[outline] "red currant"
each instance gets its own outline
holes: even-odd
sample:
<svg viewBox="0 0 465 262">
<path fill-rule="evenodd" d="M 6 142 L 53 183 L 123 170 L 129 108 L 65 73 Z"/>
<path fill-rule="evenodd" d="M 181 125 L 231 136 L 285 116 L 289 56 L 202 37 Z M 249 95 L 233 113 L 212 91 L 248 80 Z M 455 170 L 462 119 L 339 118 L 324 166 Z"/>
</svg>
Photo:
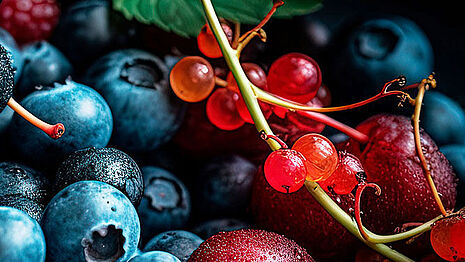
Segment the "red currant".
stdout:
<svg viewBox="0 0 465 262">
<path fill-rule="evenodd" d="M 198 47 L 201 52 L 206 56 L 210 58 L 218 58 L 222 57 L 222 53 L 218 43 L 215 37 L 207 23 L 202 28 L 197 38 Z M 221 23 L 221 26 L 229 41 L 231 43 L 233 35 L 232 29 L 226 24 Z"/>
<path fill-rule="evenodd" d="M 58 22 L 60 11 L 56 0 L 4 0 L 0 5 L 0 26 L 10 32 L 10 33 L 20 45 L 35 41 L 48 39 Z"/>
<path fill-rule="evenodd" d="M 332 100 L 330 91 L 327 86 L 323 84 L 318 90 L 317 94 L 316 95 L 312 100 L 313 101 L 317 99 L 321 102 L 323 107 L 326 107 L 330 105 Z"/>
<path fill-rule="evenodd" d="M 242 63 L 242 67 L 247 76 L 247 77 L 251 83 L 260 88 L 264 90 L 267 90 L 267 78 L 265 73 L 261 67 L 256 64 L 252 63 Z M 233 72 L 229 72 L 227 78 L 228 88 L 233 91 L 238 93 L 240 92 L 235 79 L 232 73 Z"/>
<path fill-rule="evenodd" d="M 315 181 L 323 181 L 327 179 L 335 170 L 338 162 L 338 154 L 335 147 L 330 140 L 323 136 L 319 134 L 312 133 L 303 136 L 297 140 L 291 148 L 301 153 L 305 158 L 305 162 L 307 173 L 306 180 Z"/>
<path fill-rule="evenodd" d="M 340 194 L 342 195 L 351 193 L 352 191 L 358 184 L 357 175 L 364 172 L 364 170 L 360 161 L 357 157 L 349 153 L 343 152 L 339 152 L 339 162 L 336 169 L 329 178 L 319 183 L 322 188 L 328 192 L 330 187 L 336 194 Z"/>
<path fill-rule="evenodd" d="M 172 68 L 170 75 L 170 81 L 171 87 L 175 94 L 181 99 L 187 102 L 197 102 L 206 98 L 212 91 L 215 85 L 215 76 L 214 71 L 210 63 L 202 57 L 194 56 L 190 56 L 182 59 Z"/>
<path fill-rule="evenodd" d="M 266 159 L 264 167 L 265 178 L 272 188 L 280 192 L 287 193 L 291 193 L 296 191 L 302 187 L 305 181 L 306 173 L 306 168 L 304 163 L 305 159 L 301 153 L 291 149 L 281 149 L 271 153 Z"/>
<path fill-rule="evenodd" d="M 254 124 L 254 122 L 247 107 L 244 100 L 241 95 L 242 94 L 237 94 L 236 107 L 239 114 L 244 121 L 251 124 Z M 262 111 L 266 119 L 267 119 L 271 116 L 272 112 L 272 110 L 271 106 L 263 102 L 259 101 L 259 104 Z"/>
<path fill-rule="evenodd" d="M 431 243 L 434 250 L 440 257 L 448 261 L 462 261 L 465 257 L 465 212 L 461 211 L 459 215 L 454 215 L 440 220 L 435 223 L 432 228 L 430 238 Z"/>
<path fill-rule="evenodd" d="M 245 124 L 244 120 L 240 116 L 237 110 L 236 106 L 237 94 L 230 90 L 226 88 L 217 88 L 213 93 L 207 100 L 206 109 L 207 116 L 210 122 L 214 125 L 220 129 L 225 130 L 234 130 L 240 127 Z"/>
<path fill-rule="evenodd" d="M 287 113 L 284 118 L 286 118 L 298 128 L 302 130 L 310 130 L 311 128 L 311 132 L 319 133 L 320 132 L 325 128 L 325 124 L 318 122 L 307 117 L 301 115 L 297 112 L 287 112 Z M 322 107 L 322 102 L 321 104 L 320 100 L 316 97 L 306 104 L 309 106 L 320 108 Z"/>
<path fill-rule="evenodd" d="M 287 99 L 302 103 L 306 103 L 312 99 L 316 94 L 322 83 L 322 78 L 320 69 L 317 63 L 312 58 L 300 53 L 289 53 L 277 59 L 271 66 L 268 73 L 267 79 L 269 90 L 273 93 Z"/>
</svg>

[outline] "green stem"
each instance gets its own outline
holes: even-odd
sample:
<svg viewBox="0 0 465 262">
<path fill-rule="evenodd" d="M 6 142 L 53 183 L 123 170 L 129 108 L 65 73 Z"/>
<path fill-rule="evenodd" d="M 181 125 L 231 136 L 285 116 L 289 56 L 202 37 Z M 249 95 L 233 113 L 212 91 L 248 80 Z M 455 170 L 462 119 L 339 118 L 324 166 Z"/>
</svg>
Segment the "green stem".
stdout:
<svg viewBox="0 0 465 262">
<path fill-rule="evenodd" d="M 257 129 L 260 133 L 262 131 L 269 135 L 274 135 L 266 120 L 261 110 L 255 93 L 245 73 L 242 68 L 236 52 L 229 44 L 228 40 L 222 29 L 214 8 L 210 0 L 201 0 L 203 5 L 207 20 L 218 42 L 227 63 L 236 80 L 239 88 Z M 383 244 L 376 244 L 365 241 L 359 232 L 355 221 L 330 198 L 315 182 L 307 181 L 305 184 L 313 196 L 333 217 L 353 234 L 360 239 L 371 248 L 388 258 L 394 261 L 414 261 Z M 277 142 L 272 139 L 268 139 L 267 142 L 272 150 L 278 150 L 281 146 Z"/>
</svg>

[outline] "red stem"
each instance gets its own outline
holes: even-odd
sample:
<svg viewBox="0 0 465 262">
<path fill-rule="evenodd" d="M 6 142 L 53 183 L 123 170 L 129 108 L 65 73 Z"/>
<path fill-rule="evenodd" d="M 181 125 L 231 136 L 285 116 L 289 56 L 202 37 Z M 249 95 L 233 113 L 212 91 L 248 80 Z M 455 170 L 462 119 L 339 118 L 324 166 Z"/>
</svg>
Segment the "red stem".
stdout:
<svg viewBox="0 0 465 262">
<path fill-rule="evenodd" d="M 284 3 L 282 0 L 279 0 L 274 3 L 272 8 L 262 21 L 256 26 L 255 27 L 244 34 L 239 38 L 239 42 L 242 42 L 247 36 L 253 32 L 258 31 L 267 23 L 275 12 L 277 8 L 285 4 Z"/>
<path fill-rule="evenodd" d="M 368 234 L 365 231 L 362 224 L 361 217 L 361 209 L 360 204 L 361 196 L 365 188 L 370 187 L 375 189 L 378 196 L 381 194 L 381 189 L 377 184 L 373 183 L 368 183 L 362 182 L 364 183 L 360 183 L 357 187 L 355 199 L 355 219 L 360 233 L 365 240 L 368 240 L 369 238 Z"/>
</svg>

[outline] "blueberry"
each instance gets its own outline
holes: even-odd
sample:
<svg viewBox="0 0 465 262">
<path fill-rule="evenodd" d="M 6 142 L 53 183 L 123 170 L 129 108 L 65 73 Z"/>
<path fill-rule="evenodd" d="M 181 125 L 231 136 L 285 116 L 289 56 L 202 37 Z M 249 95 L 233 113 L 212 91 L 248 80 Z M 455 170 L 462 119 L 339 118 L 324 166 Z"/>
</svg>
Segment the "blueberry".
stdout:
<svg viewBox="0 0 465 262">
<path fill-rule="evenodd" d="M 66 85 L 56 84 L 54 88 L 40 90 L 33 93 L 26 97 L 21 103 L 29 111 L 45 121 L 51 123 L 63 123 L 66 129 L 65 134 L 60 139 L 56 140 L 51 139 L 44 133 L 27 122 L 17 114 L 15 114 L 9 129 L 10 141 L 21 157 L 25 160 L 29 161 L 36 166 L 53 165 L 60 163 L 65 156 L 77 150 L 93 146 L 98 148 L 106 146 L 110 138 L 113 124 L 111 112 L 109 107 L 103 98 L 94 90 L 84 85 L 76 83 L 71 81 L 67 81 Z"/>
<path fill-rule="evenodd" d="M 11 63 L 10 55 L 3 45 L 0 44 L 0 77 L 1 75 L 0 82 L 0 112 L 3 111 L 12 95 L 13 91 L 14 79 L 14 70 Z"/>
<path fill-rule="evenodd" d="M 4 133 L 7 129 L 13 117 L 14 113 L 14 112 L 10 107 L 6 107 L 2 110 L 4 111 L 0 111 L 0 135 Z"/>
<path fill-rule="evenodd" d="M 124 194 L 111 185 L 97 181 L 82 181 L 73 184 L 60 191 L 50 202 L 47 206 L 41 221 L 42 228 L 46 237 L 48 261 L 127 261 L 136 252 L 139 239 L 140 229 L 139 219 L 134 207 Z"/>
<path fill-rule="evenodd" d="M 14 261 L 41 262 L 45 261 L 46 250 L 46 246 L 43 232 L 37 221 L 33 219 L 24 212 L 12 207 L 2 207 L 0 209 L 0 261 Z"/>
<path fill-rule="evenodd" d="M 88 71 L 85 78 L 87 83 L 98 91 L 107 101 L 112 110 L 115 122 L 114 132 L 112 137 L 111 144 L 134 152 L 144 152 L 152 150 L 169 141 L 178 129 L 184 116 L 185 104 L 176 97 L 169 86 L 168 75 L 168 69 L 163 61 L 147 52 L 135 49 L 126 49 L 113 52 L 97 60 Z"/>
<path fill-rule="evenodd" d="M 455 144 L 461 143 L 465 145 L 465 114 L 463 110 L 457 102 L 443 94 L 435 91 L 430 91 L 425 94 L 424 103 L 421 114 L 421 120 L 422 126 L 425 130 L 435 141 L 438 145 Z"/>
<path fill-rule="evenodd" d="M 33 218 L 39 220 L 46 205 L 50 197 L 50 182 L 44 175 L 39 172 L 21 164 L 8 162 L 0 163 L 0 205 L 5 206 L 10 206 L 21 210 L 25 212 Z"/>
<path fill-rule="evenodd" d="M 142 238 L 143 242 L 147 242 L 154 235 L 167 230 L 178 229 L 184 227 L 188 221 L 191 209 L 190 196 L 184 184 L 175 176 L 171 173 L 161 168 L 150 166 L 146 166 L 141 168 L 144 178 L 145 187 L 143 197 L 138 209 L 141 225 Z"/>
<path fill-rule="evenodd" d="M 342 101 L 333 101 L 337 103 L 347 103 L 349 99 L 356 100 L 377 94 L 385 83 L 401 75 L 405 75 L 409 83 L 418 82 L 429 75 L 433 68 L 433 52 L 430 42 L 422 30 L 412 21 L 404 17 L 396 16 L 385 17 L 365 18 L 360 21 L 348 22 L 346 27 L 342 27 L 339 34 L 334 38 L 334 44 L 330 52 L 331 58 L 329 70 L 326 71 L 328 75 L 327 79 L 333 83 L 327 83 L 334 91 Z"/>
<path fill-rule="evenodd" d="M 465 161 L 463 161 L 465 158 L 465 145 L 461 144 L 454 145 L 447 145 L 440 148 L 440 150 L 446 157 L 449 161 L 457 175 L 459 181 L 457 189 L 458 193 L 456 207 L 462 207 L 465 203 Z"/>
<path fill-rule="evenodd" d="M 139 203 L 142 197 L 142 193 L 144 188 L 142 174 L 136 162 L 127 154 L 117 149 L 111 148 L 96 148 L 92 147 L 76 151 L 69 156 L 65 160 L 60 166 L 56 175 L 54 189 L 58 191 L 71 184 L 79 181 L 90 180 L 94 180 L 107 183 L 117 188 L 127 196 L 136 207 Z"/>
<path fill-rule="evenodd" d="M 85 1 L 77 1 L 69 6 L 62 15 L 52 37 L 52 43 L 62 51 L 75 67 L 79 74 L 86 69 L 88 65 L 101 55 L 110 51 L 125 47 L 130 44 L 136 33 L 135 23 L 126 20 L 122 14 L 113 10 L 110 1 L 100 0 L 89 0 Z"/>
<path fill-rule="evenodd" d="M 235 230 L 252 228 L 250 227 L 252 226 L 245 222 L 236 219 L 226 218 L 221 219 L 217 219 L 206 221 L 195 226 L 191 231 L 204 239 L 207 239 L 216 234 L 220 232 L 234 231 Z"/>
<path fill-rule="evenodd" d="M 0 45 L 1 45 L 10 53 L 12 62 L 13 69 L 15 70 L 14 77 L 15 84 L 18 80 L 19 80 L 22 72 L 23 62 L 24 64 L 24 59 L 21 51 L 16 42 L 9 32 L 0 27 Z"/>
<path fill-rule="evenodd" d="M 199 170 L 195 180 L 195 184 L 193 194 L 196 217 L 206 218 L 217 217 L 226 217 L 230 216 L 239 217 L 244 216 L 250 199 L 253 178 L 257 171 L 256 166 L 248 160 L 238 155 L 224 155 L 209 159 Z"/>
<path fill-rule="evenodd" d="M 180 260 L 176 257 L 169 253 L 162 251 L 149 251 L 151 252 L 144 253 L 131 259 L 129 262 L 180 262 Z"/>
<path fill-rule="evenodd" d="M 144 247 L 143 252 L 156 251 L 164 251 L 172 254 L 176 257 L 183 262 L 186 262 L 194 250 L 198 248 L 203 241 L 200 237 L 190 232 L 181 230 L 177 230 L 173 231 L 169 231 L 161 233 L 156 236 L 150 240 L 148 244 Z"/>
<path fill-rule="evenodd" d="M 20 97 L 24 97 L 36 90 L 35 86 L 51 86 L 55 82 L 63 83 L 67 77 L 72 74 L 72 67 L 70 63 L 64 55 L 59 50 L 49 43 L 45 41 L 39 41 L 23 47 L 22 51 L 24 59 L 24 63 L 22 71 L 22 76 L 16 86 L 15 93 Z"/>
</svg>

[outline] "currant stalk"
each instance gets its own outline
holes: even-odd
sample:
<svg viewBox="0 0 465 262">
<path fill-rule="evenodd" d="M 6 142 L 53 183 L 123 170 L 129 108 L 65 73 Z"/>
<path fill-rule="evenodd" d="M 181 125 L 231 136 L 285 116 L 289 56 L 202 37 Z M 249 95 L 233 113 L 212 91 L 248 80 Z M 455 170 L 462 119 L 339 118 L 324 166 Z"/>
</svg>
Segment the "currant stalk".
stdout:
<svg viewBox="0 0 465 262">
<path fill-rule="evenodd" d="M 248 108 L 257 129 L 260 133 L 264 133 L 268 136 L 274 136 L 272 131 L 267 122 L 265 117 L 261 111 L 255 91 L 242 68 L 237 55 L 237 51 L 230 46 L 227 38 L 222 30 L 221 25 L 216 14 L 213 6 L 210 0 L 202 0 L 202 4 L 206 15 L 206 18 L 218 42 L 224 57 L 237 82 L 240 91 Z M 383 244 L 377 244 L 366 241 L 361 235 L 356 224 L 351 217 L 334 202 L 316 182 L 306 181 L 305 185 L 314 198 L 340 223 L 348 230 L 367 245 L 384 256 L 394 261 L 414 261 L 409 258 Z M 282 146 L 273 139 L 268 139 L 267 142 L 272 150 L 276 151 Z"/>
</svg>

